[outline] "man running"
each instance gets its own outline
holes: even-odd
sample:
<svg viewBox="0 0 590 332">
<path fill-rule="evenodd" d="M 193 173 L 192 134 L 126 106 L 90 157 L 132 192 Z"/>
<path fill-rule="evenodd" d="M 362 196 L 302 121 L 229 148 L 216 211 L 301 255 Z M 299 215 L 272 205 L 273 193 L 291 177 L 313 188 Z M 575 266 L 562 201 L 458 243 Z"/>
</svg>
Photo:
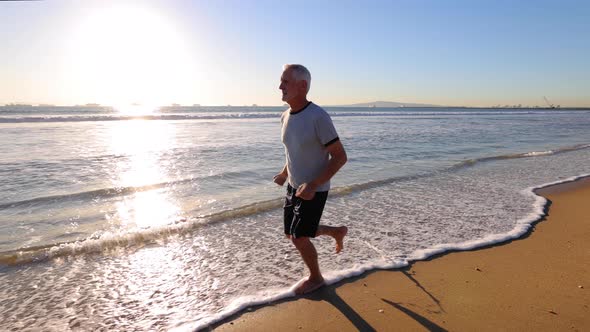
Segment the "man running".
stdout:
<svg viewBox="0 0 590 332">
<path fill-rule="evenodd" d="M 320 271 L 316 249 L 310 239 L 317 236 L 326 235 L 333 237 L 336 243 L 336 254 L 343 250 L 343 240 L 348 230 L 346 226 L 334 227 L 319 224 L 330 187 L 330 180 L 347 161 L 347 155 L 330 118 L 326 111 L 307 99 L 311 81 L 311 74 L 303 65 L 289 64 L 284 66 L 279 88 L 282 92 L 282 100 L 291 107 L 283 113 L 281 119 L 282 126 L 281 138 L 285 147 L 286 163 L 281 172 L 274 177 L 274 182 L 282 186 L 287 180 L 288 184 L 284 207 L 284 232 L 298 250 L 310 273 L 309 278 L 294 290 L 297 295 L 311 292 L 324 285 L 324 279 Z"/>
</svg>

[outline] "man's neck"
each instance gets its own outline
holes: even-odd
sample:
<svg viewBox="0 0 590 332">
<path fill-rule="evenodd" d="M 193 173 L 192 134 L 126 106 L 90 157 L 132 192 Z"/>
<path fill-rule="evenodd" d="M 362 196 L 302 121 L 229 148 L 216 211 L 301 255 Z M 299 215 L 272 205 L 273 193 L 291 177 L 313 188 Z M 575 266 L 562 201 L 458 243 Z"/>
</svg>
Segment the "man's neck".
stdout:
<svg viewBox="0 0 590 332">
<path fill-rule="evenodd" d="M 309 102 L 306 97 L 302 99 L 289 102 L 288 103 L 290 107 L 292 112 L 296 112 L 299 111 L 305 107 Z"/>
</svg>

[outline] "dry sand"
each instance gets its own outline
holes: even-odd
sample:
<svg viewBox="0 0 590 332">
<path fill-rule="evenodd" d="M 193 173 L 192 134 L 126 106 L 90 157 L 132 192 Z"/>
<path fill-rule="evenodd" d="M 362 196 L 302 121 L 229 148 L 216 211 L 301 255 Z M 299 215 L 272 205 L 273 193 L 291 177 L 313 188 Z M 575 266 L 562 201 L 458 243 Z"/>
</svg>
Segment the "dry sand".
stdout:
<svg viewBox="0 0 590 332">
<path fill-rule="evenodd" d="M 527 236 L 504 244 L 471 251 L 450 253 L 415 263 L 402 270 L 376 271 L 323 288 L 308 296 L 284 300 L 235 315 L 216 326 L 215 331 L 442 331 L 502 331 L 590 331 L 590 178 L 547 188 L 537 192 L 551 201 L 547 217 L 540 221 Z"/>
</svg>

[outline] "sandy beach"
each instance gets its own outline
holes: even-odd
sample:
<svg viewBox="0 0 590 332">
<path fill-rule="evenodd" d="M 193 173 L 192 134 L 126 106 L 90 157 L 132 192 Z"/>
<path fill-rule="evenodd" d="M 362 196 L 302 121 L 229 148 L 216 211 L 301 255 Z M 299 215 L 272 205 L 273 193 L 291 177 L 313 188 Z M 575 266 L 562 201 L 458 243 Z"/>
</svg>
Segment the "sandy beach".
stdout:
<svg viewBox="0 0 590 332">
<path fill-rule="evenodd" d="M 537 223 L 527 235 L 517 240 L 472 251 L 446 253 L 425 261 L 419 261 L 402 270 L 376 271 L 326 287 L 305 297 L 293 298 L 254 308 L 235 315 L 213 327 L 217 331 L 423 331 L 496 331 L 500 330 L 521 331 L 590 331 L 590 203 L 590 177 L 574 182 L 548 187 L 536 192 L 549 199 L 548 215 Z"/>
</svg>

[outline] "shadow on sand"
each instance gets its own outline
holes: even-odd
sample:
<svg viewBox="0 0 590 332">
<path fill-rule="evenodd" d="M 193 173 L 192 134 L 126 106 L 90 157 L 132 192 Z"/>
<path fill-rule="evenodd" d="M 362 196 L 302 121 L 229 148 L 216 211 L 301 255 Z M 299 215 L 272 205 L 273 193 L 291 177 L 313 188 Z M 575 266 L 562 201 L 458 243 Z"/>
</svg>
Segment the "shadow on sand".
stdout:
<svg viewBox="0 0 590 332">
<path fill-rule="evenodd" d="M 431 321 L 425 317 L 399 304 L 382 298 L 381 300 L 390 305 L 409 316 L 428 330 L 431 331 L 442 332 L 446 332 L 447 330 L 441 327 L 435 323 Z"/>
<path fill-rule="evenodd" d="M 337 294 L 334 287 L 329 286 L 321 289 L 320 291 L 304 296 L 304 298 L 315 301 L 325 301 L 329 303 L 337 309 L 360 331 L 377 331 L 366 321 L 351 307 Z"/>
<path fill-rule="evenodd" d="M 437 305 L 440 309 L 441 312 L 445 312 L 445 311 L 441 304 L 439 300 L 422 286 L 419 281 L 414 278 L 412 273 L 408 273 L 408 269 L 400 271 L 409 279 L 420 289 L 432 299 Z"/>
<path fill-rule="evenodd" d="M 310 294 L 298 297 L 284 299 L 272 303 L 260 305 L 252 307 L 250 311 L 257 310 L 270 305 L 279 305 L 286 302 L 295 301 L 302 298 L 313 301 L 324 301 L 330 304 L 341 312 L 343 316 L 351 322 L 358 331 L 376 331 L 376 329 L 372 326 L 345 301 L 337 294 L 336 289 L 344 284 L 351 283 L 368 275 L 375 271 L 371 271 L 350 279 L 342 281 L 332 285 L 324 287 Z M 421 315 L 407 308 L 401 304 L 382 298 L 382 301 L 390 305 L 405 314 L 430 331 L 446 331 L 445 329 Z M 420 289 L 429 296 L 440 309 L 437 313 L 445 312 L 439 300 L 422 286 L 419 281 L 414 278 L 412 274 L 408 272 L 409 267 L 400 271 Z M 235 320 L 248 312 L 242 311 L 227 318 L 204 329 L 210 331 L 222 325 Z"/>
</svg>

